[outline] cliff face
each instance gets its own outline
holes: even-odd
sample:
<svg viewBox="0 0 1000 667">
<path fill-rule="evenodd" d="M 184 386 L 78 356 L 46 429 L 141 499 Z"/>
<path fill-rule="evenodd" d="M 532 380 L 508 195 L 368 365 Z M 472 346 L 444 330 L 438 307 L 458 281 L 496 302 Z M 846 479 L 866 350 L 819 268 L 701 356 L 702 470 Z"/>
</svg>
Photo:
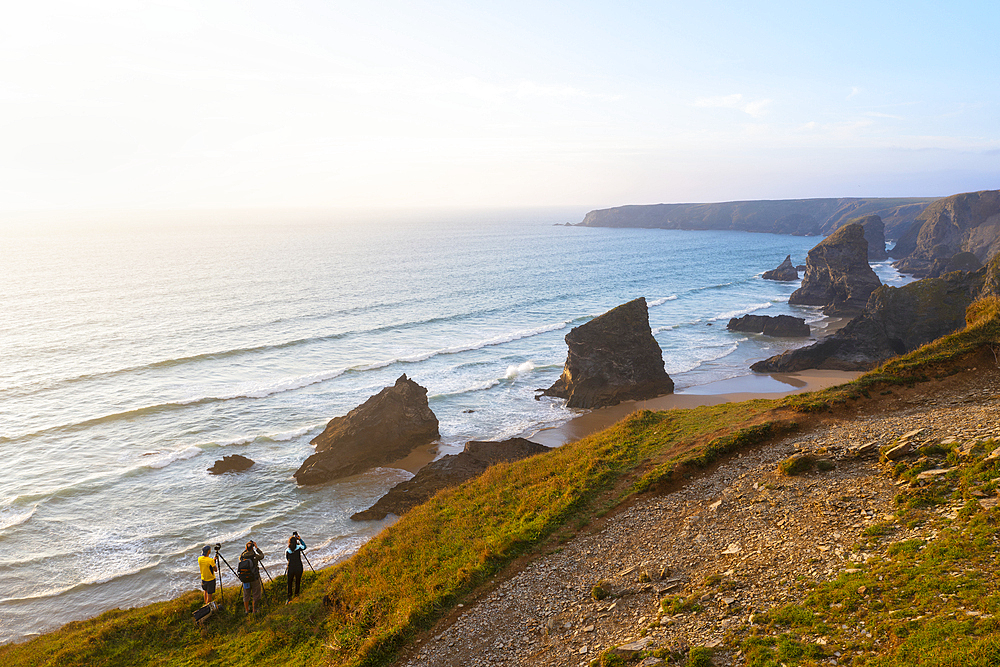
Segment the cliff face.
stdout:
<svg viewBox="0 0 1000 667">
<path fill-rule="evenodd" d="M 801 287 L 790 295 L 789 304 L 823 306 L 827 315 L 854 315 L 860 313 L 867 302 L 870 295 L 881 283 L 868 264 L 868 244 L 864 236 L 864 229 L 860 224 L 851 223 L 842 227 L 809 251 Z"/>
<path fill-rule="evenodd" d="M 408 378 L 403 374 L 394 385 L 384 389 L 344 416 L 335 418 L 329 422 L 325 430 L 310 442 L 316 446 L 316 452 L 308 458 L 293 475 L 299 484 L 315 484 L 355 474 L 405 457 L 416 447 L 432 442 L 439 437 L 438 420 L 428 406 L 427 390 Z"/>
<path fill-rule="evenodd" d="M 829 234 L 852 218 L 878 214 L 885 225 L 885 235 L 896 239 L 934 199 L 929 198 L 830 198 L 824 199 L 744 201 L 738 202 L 641 205 L 631 205 L 591 211 L 584 218 L 581 226 L 654 228 L 700 230 L 734 230 L 801 235 Z"/>
<path fill-rule="evenodd" d="M 965 252 L 974 254 L 980 263 L 985 264 L 1000 252 L 1000 191 L 982 191 L 956 195 L 933 202 L 922 212 L 892 250 L 892 256 L 904 258 L 894 264 L 900 271 L 920 277 L 933 277 L 945 272 L 951 259 L 956 255 Z"/>
<path fill-rule="evenodd" d="M 752 365 L 751 369 L 758 372 L 791 372 L 814 368 L 832 370 L 868 370 L 895 356 L 907 353 L 927 343 L 965 327 L 965 309 L 980 295 L 990 293 L 1000 282 L 997 278 L 999 265 L 995 263 L 989 269 L 985 268 L 973 273 L 955 272 L 942 277 L 919 280 L 899 288 L 883 286 L 873 292 L 863 313 L 834 334 L 810 346 L 789 351 Z"/>
<path fill-rule="evenodd" d="M 615 405 L 625 400 L 639 400 L 673 392 L 673 382 L 665 372 L 662 352 L 652 335 L 649 325 L 646 301 L 641 297 L 620 306 L 570 331 L 565 338 L 569 348 L 563 373 L 557 381 L 541 395 L 567 398 L 567 407 L 592 408 Z"/>
</svg>

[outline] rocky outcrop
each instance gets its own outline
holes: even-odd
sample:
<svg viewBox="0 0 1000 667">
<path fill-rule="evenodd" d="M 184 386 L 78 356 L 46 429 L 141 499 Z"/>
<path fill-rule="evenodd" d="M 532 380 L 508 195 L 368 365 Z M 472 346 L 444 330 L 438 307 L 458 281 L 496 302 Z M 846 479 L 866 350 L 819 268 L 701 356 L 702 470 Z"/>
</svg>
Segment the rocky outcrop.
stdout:
<svg viewBox="0 0 1000 667">
<path fill-rule="evenodd" d="M 831 233 L 852 218 L 874 215 L 879 215 L 886 228 L 885 234 L 896 239 L 935 198 L 830 198 L 824 199 L 776 200 L 681 204 L 632 205 L 590 211 L 580 224 L 584 226 L 607 227 L 629 227 L 697 230 L 735 230 L 800 235 L 819 235 Z"/>
<path fill-rule="evenodd" d="M 732 318 L 727 325 L 728 330 L 752 333 L 761 333 L 768 336 L 779 337 L 808 337 L 811 332 L 804 319 L 786 315 L 773 316 L 747 315 L 738 318 Z"/>
<path fill-rule="evenodd" d="M 296 481 L 304 485 L 320 483 L 354 474 L 404 458 L 415 448 L 432 442 L 439 437 L 438 420 L 428 406 L 427 390 L 408 378 L 403 374 L 394 385 L 384 389 L 344 416 L 335 418 L 329 422 L 325 430 L 311 441 L 317 449 L 294 474 Z"/>
<path fill-rule="evenodd" d="M 774 269 L 766 271 L 761 275 L 763 279 L 779 281 L 791 281 L 798 280 L 798 272 L 796 268 L 792 263 L 789 254 L 782 263 Z"/>
<path fill-rule="evenodd" d="M 974 254 L 981 264 L 985 264 L 1000 252 L 1000 191 L 983 191 L 956 195 L 939 200 L 928 206 L 899 240 L 891 253 L 893 257 L 904 258 L 894 264 L 901 272 L 920 277 L 935 277 L 946 271 L 948 262 L 956 255 L 965 252 Z"/>
<path fill-rule="evenodd" d="M 434 496 L 440 490 L 454 486 L 483 473 L 488 467 L 497 463 L 515 461 L 546 452 L 549 448 L 522 438 L 515 438 L 498 442 L 486 441 L 469 441 L 461 453 L 445 456 L 419 470 L 414 477 L 395 486 L 369 509 L 353 514 L 351 520 L 381 520 L 390 513 L 399 516 Z"/>
<path fill-rule="evenodd" d="M 567 399 L 567 406 L 575 408 L 593 408 L 615 405 L 625 400 L 639 400 L 673 392 L 674 385 L 664 368 L 661 350 L 653 337 L 649 326 L 647 305 L 645 298 L 641 297 L 616 308 L 570 331 L 565 337 L 569 348 L 563 373 L 557 381 L 541 394 Z"/>
<path fill-rule="evenodd" d="M 864 236 L 864 229 L 860 224 L 852 223 L 840 228 L 809 251 L 801 287 L 790 295 L 789 304 L 823 306 L 824 313 L 831 315 L 856 315 L 864 308 L 872 291 L 882 284 L 868 263 L 868 244 Z"/>
<path fill-rule="evenodd" d="M 876 215 L 870 215 L 849 220 L 848 224 L 853 223 L 859 224 L 863 227 L 865 240 L 868 242 L 868 262 L 883 261 L 889 258 L 886 248 L 885 226 L 880 216 Z"/>
<path fill-rule="evenodd" d="M 861 371 L 870 369 L 895 356 L 906 353 L 965 326 L 965 311 L 971 302 L 983 293 L 988 271 L 984 268 L 974 273 L 956 272 L 937 278 L 919 280 L 899 288 L 882 286 L 873 293 L 863 313 L 834 334 L 810 346 L 788 351 L 752 365 L 751 369 L 758 372 L 791 372 L 810 369 Z"/>
<path fill-rule="evenodd" d="M 906 260 L 897 263 L 901 269 L 909 267 L 915 269 L 911 274 L 927 277 L 938 277 L 954 271 L 975 271 L 983 266 L 976 255 L 970 252 L 961 252 L 955 255 L 949 256 L 945 254 L 932 260 L 929 264 L 921 262 L 911 265 L 906 264 Z"/>
<path fill-rule="evenodd" d="M 215 462 L 207 471 L 211 474 L 216 475 L 228 472 L 238 472 L 248 469 L 254 465 L 254 461 L 241 455 L 227 455 Z"/>
</svg>

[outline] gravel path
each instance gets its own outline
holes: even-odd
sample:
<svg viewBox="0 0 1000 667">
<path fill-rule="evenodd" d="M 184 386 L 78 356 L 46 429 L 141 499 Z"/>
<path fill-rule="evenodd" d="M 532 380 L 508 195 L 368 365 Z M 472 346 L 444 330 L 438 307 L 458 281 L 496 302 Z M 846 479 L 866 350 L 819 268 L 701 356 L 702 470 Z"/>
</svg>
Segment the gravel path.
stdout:
<svg viewBox="0 0 1000 667">
<path fill-rule="evenodd" d="M 557 552 L 538 559 L 471 606 L 462 608 L 456 621 L 422 643 L 401 665 L 412 667 L 531 665 L 587 665 L 605 649 L 641 639 L 651 648 L 717 647 L 716 664 L 741 664 L 738 656 L 722 644 L 726 629 L 749 622 L 754 612 L 802 599 L 802 580 L 826 579 L 870 555 L 851 549 L 866 528 L 891 516 L 896 487 L 873 446 L 871 455 L 858 455 L 851 449 L 867 443 L 888 444 L 915 430 L 914 443 L 955 438 L 959 443 L 1000 435 L 1000 383 L 992 370 L 987 376 L 952 383 L 948 392 L 931 394 L 935 389 L 893 399 L 890 413 L 826 425 L 759 450 L 738 455 L 674 493 L 646 499 L 608 519 L 599 533 L 576 537 Z M 834 469 L 787 478 L 776 471 L 777 463 L 800 451 L 832 460 Z M 700 612 L 660 613 L 660 598 L 698 595 Z M 592 588 L 598 584 L 609 596 L 595 601 Z"/>
</svg>

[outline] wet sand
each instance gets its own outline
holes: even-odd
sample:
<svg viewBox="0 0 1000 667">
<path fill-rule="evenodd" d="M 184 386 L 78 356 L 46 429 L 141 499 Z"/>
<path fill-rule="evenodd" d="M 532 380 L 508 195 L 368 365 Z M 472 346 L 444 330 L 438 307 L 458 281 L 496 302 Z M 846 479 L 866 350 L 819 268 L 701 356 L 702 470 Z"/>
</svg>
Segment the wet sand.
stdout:
<svg viewBox="0 0 1000 667">
<path fill-rule="evenodd" d="M 578 416 L 559 426 L 542 430 L 526 436 L 533 441 L 553 448 L 577 440 L 608 427 L 637 410 L 665 410 L 677 408 L 688 408 L 761 398 L 774 399 L 792 394 L 818 390 L 848 382 L 860 376 L 861 372 L 810 370 L 795 373 L 773 374 L 757 374 L 724 380 L 705 385 L 686 388 L 675 393 L 641 401 L 630 401 L 614 406 L 581 412 Z"/>
</svg>

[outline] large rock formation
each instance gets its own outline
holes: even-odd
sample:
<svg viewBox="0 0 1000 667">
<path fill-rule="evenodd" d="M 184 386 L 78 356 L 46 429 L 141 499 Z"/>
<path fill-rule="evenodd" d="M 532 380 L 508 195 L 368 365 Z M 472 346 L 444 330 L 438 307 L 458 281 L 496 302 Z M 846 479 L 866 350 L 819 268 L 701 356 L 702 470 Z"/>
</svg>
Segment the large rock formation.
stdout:
<svg viewBox="0 0 1000 667">
<path fill-rule="evenodd" d="M 856 315 L 864 308 L 872 291 L 882 284 L 868 263 L 868 244 L 864 236 L 864 229 L 860 224 L 850 223 L 840 228 L 809 251 L 801 287 L 790 295 L 789 304 L 823 306 L 824 313 L 831 315 Z"/>
<path fill-rule="evenodd" d="M 728 330 L 752 333 L 760 333 L 774 337 L 808 337 L 811 332 L 804 319 L 786 315 L 779 315 L 774 317 L 757 315 L 746 315 L 739 318 L 732 318 L 727 325 Z"/>
<path fill-rule="evenodd" d="M 751 369 L 758 372 L 791 372 L 814 368 L 836 370 L 868 370 L 895 356 L 909 352 L 944 335 L 954 332 L 965 326 L 965 310 L 972 301 L 984 292 L 984 286 L 987 282 L 987 268 L 972 273 L 956 272 L 937 278 L 919 280 L 899 288 L 882 286 L 873 293 L 863 313 L 837 332 L 810 346 L 788 351 L 752 365 Z M 991 269 L 996 276 L 998 266 L 994 265 Z"/>
<path fill-rule="evenodd" d="M 798 272 L 796 268 L 792 263 L 789 254 L 782 263 L 774 269 L 766 271 L 761 275 L 763 279 L 779 281 L 793 281 L 798 280 Z"/>
<path fill-rule="evenodd" d="M 859 224 L 863 227 L 865 240 L 868 242 L 868 262 L 883 261 L 889 258 L 886 248 L 885 226 L 880 216 L 876 215 L 870 215 L 849 220 L 848 224 L 853 223 Z"/>
<path fill-rule="evenodd" d="M 564 337 L 569 347 L 563 373 L 557 381 L 541 395 L 567 398 L 567 406 L 575 408 L 593 408 L 615 405 L 625 400 L 639 400 L 673 392 L 674 385 L 664 368 L 661 350 L 653 337 L 649 326 L 647 305 L 645 298 L 641 297 L 615 308 L 572 330 Z"/>
<path fill-rule="evenodd" d="M 315 484 L 351 475 L 404 458 L 415 448 L 432 442 L 439 437 L 438 420 L 428 406 L 427 390 L 411 380 L 404 374 L 396 381 L 395 385 L 384 389 L 344 416 L 335 418 L 329 422 L 325 430 L 310 442 L 316 446 L 316 452 L 307 459 L 294 474 L 298 484 Z"/>
<path fill-rule="evenodd" d="M 351 520 L 381 520 L 391 513 L 399 516 L 434 496 L 440 490 L 454 486 L 483 473 L 488 467 L 497 463 L 515 461 L 548 451 L 547 447 L 519 437 L 499 442 L 485 441 L 469 441 L 462 452 L 456 455 L 447 455 L 419 470 L 414 477 L 395 486 L 369 509 L 353 514 Z"/>
<path fill-rule="evenodd" d="M 590 211 L 584 218 L 581 226 L 654 228 L 700 230 L 734 230 L 801 235 L 818 235 L 831 233 L 850 219 L 870 215 L 878 215 L 885 224 L 885 234 L 891 238 L 898 238 L 934 198 L 831 198 L 825 199 L 742 201 L 736 202 L 680 204 L 632 205 Z"/>
<path fill-rule="evenodd" d="M 901 272 L 920 277 L 935 277 L 948 269 L 951 258 L 963 252 L 973 253 L 981 264 L 985 264 L 1000 252 L 1000 191 L 982 191 L 956 195 L 938 200 L 927 207 L 899 240 L 891 253 L 893 257 L 904 258 L 894 264 Z"/>
</svg>

